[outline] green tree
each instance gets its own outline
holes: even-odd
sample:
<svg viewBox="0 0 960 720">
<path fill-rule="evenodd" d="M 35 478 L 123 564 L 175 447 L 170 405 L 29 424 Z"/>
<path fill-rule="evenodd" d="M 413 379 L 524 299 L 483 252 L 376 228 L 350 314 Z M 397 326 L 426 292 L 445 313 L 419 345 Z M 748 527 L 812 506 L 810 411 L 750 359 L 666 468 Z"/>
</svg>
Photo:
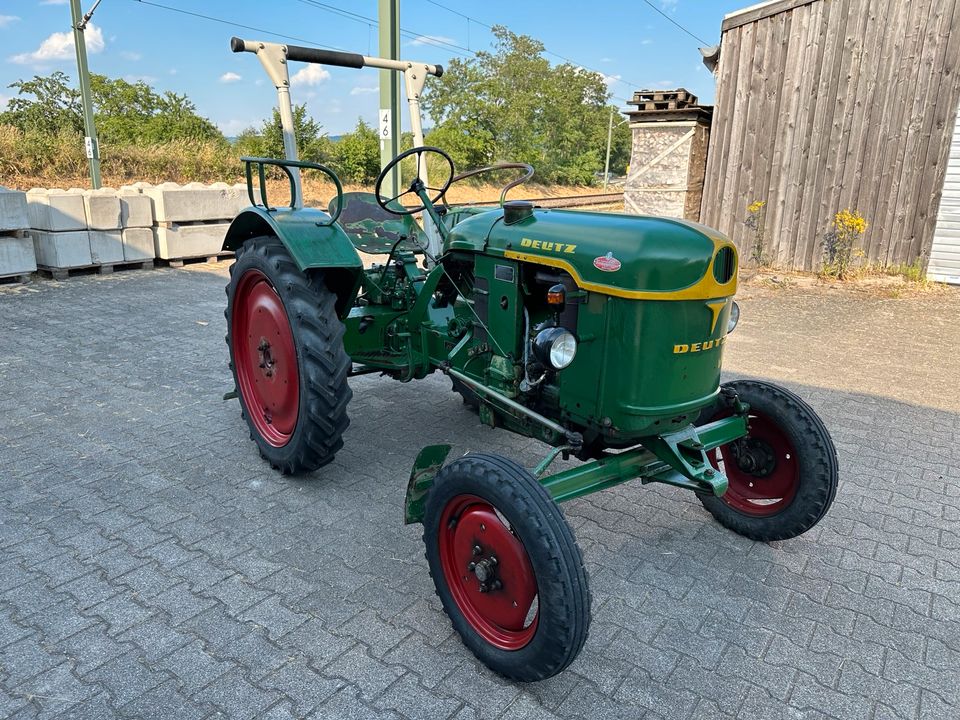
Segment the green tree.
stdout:
<svg viewBox="0 0 960 720">
<path fill-rule="evenodd" d="M 342 178 L 349 181 L 360 183 L 369 183 L 376 179 L 380 171 L 380 144 L 377 132 L 362 119 L 358 119 L 357 127 L 353 132 L 342 135 L 332 148 L 333 158 L 335 168 Z"/>
<path fill-rule="evenodd" d="M 155 144 L 179 140 L 225 140 L 221 132 L 209 120 L 198 115 L 194 104 L 187 97 L 168 91 L 160 95 L 142 81 L 131 83 L 122 79 L 112 79 L 94 73 L 91 77 L 91 87 L 96 113 L 98 132 L 105 142 Z"/>
<path fill-rule="evenodd" d="M 17 95 L 8 101 L 7 110 L 0 114 L 0 124 L 11 125 L 26 133 L 40 133 L 48 135 L 56 135 L 63 132 L 82 133 L 83 127 L 80 92 L 70 86 L 68 76 L 62 72 L 57 71 L 49 76 L 36 76 L 31 80 L 23 80 L 12 83 L 8 87 L 17 90 Z"/>
<path fill-rule="evenodd" d="M 204 140 L 225 141 L 222 134 L 209 120 L 198 115 L 194 105 L 186 96 L 168 92 L 158 94 L 144 82 L 131 83 L 124 80 L 93 74 L 91 84 L 98 134 L 104 143 L 134 144 L 154 144 L 179 140 Z M 10 86 L 19 93 L 8 102 L 8 110 L 0 115 L 0 123 L 14 126 L 26 133 L 59 134 L 64 132 L 78 134 L 83 132 L 80 92 L 69 85 L 69 78 L 58 70 L 49 76 L 36 76 L 32 80 L 15 82 Z"/>
<path fill-rule="evenodd" d="M 610 108 L 608 102 L 610 95 L 602 75 L 566 63 L 554 67 L 543 57 L 544 47 L 537 39 L 513 33 L 503 26 L 495 26 L 492 31 L 496 39 L 494 52 L 481 52 L 471 59 L 453 59 L 440 81 L 428 87 L 424 95 L 424 104 L 435 124 L 430 139 L 450 152 L 461 169 L 498 161 L 524 161 L 535 166 L 539 180 L 564 183 L 590 183 L 602 172 Z M 622 171 L 624 138 L 630 134 L 624 126 L 616 130 L 616 155 L 612 154 L 611 171 Z"/>
<path fill-rule="evenodd" d="M 308 115 L 305 103 L 293 106 L 295 134 L 300 159 L 311 162 L 326 163 L 330 161 L 332 144 L 320 124 Z M 261 129 L 249 128 L 241 133 L 237 140 L 237 147 L 241 155 L 249 155 L 262 157 L 281 158 L 285 157 L 281 120 L 279 110 L 274 107 L 271 117 L 263 122 Z"/>
</svg>

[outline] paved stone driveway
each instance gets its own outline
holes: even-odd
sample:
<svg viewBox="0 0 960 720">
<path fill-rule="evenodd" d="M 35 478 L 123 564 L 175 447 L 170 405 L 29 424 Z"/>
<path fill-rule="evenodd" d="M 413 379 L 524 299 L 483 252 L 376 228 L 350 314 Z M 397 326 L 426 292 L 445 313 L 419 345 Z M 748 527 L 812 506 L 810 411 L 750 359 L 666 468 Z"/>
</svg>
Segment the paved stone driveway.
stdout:
<svg viewBox="0 0 960 720">
<path fill-rule="evenodd" d="M 585 554 L 595 598 L 592 631 L 578 662 L 559 677 L 528 687 L 504 682 L 479 665 L 453 635 L 433 593 L 417 528 L 401 524 L 402 490 L 415 453 L 424 444 L 451 440 L 459 451 L 487 448 L 534 463 L 537 444 L 480 426 L 439 377 L 410 385 L 358 378 L 346 446 L 333 465 L 305 480 L 276 477 L 258 458 L 234 403 L 219 399 L 231 386 L 223 337 L 224 268 L 198 266 L 0 289 L 0 717 L 285 718 L 716 718 L 957 718 L 960 659 L 960 367 L 960 292 L 895 301 L 871 296 L 761 291 L 745 292 L 743 324 L 727 348 L 728 369 L 778 379 L 800 391 L 824 416 L 840 448 L 842 479 L 836 505 L 821 525 L 800 539 L 766 545 L 747 541 L 716 526 L 692 496 L 673 488 L 626 485 L 564 506 Z"/>
</svg>

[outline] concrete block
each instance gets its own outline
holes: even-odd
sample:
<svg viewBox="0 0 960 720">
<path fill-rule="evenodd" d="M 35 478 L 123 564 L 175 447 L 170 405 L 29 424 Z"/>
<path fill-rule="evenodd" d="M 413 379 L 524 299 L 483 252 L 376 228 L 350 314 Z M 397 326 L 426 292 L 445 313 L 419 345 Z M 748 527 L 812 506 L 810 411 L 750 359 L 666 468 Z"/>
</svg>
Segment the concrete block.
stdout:
<svg viewBox="0 0 960 720">
<path fill-rule="evenodd" d="M 154 216 L 157 222 L 179 223 L 199 221 L 232 219 L 240 210 L 249 204 L 244 187 L 217 183 L 209 187 L 195 182 L 181 187 L 174 183 L 166 183 L 150 188 L 144 188 L 142 192 L 153 200 Z"/>
<path fill-rule="evenodd" d="M 215 223 L 211 224 L 187 225 L 174 224 L 169 227 L 154 227 L 156 258 L 171 259 L 206 256 L 212 256 L 220 253 L 229 223 Z"/>
<path fill-rule="evenodd" d="M 21 236 L 0 236 L 0 277 L 25 274 L 33 272 L 37 269 L 34 245 L 32 238 L 25 234 Z"/>
<path fill-rule="evenodd" d="M 29 224 L 30 228 L 55 232 L 74 231 L 87 229 L 86 213 L 82 191 L 74 192 L 59 190 L 32 189 L 26 194 Z"/>
<path fill-rule="evenodd" d="M 93 264 L 91 253 L 89 232 L 85 230 L 79 231 L 53 232 L 30 230 L 29 233 L 33 240 L 37 264 L 49 267 L 58 268 L 85 267 Z"/>
<path fill-rule="evenodd" d="M 155 257 L 154 234 L 152 228 L 134 227 L 122 229 L 122 237 L 124 261 L 128 262 L 153 259 Z"/>
<path fill-rule="evenodd" d="M 124 262 L 124 254 L 121 230 L 90 230 L 89 233 L 91 257 L 93 264 L 103 264 L 107 265 Z"/>
<path fill-rule="evenodd" d="M 10 189 L 0 186 L 0 232 L 5 231 L 25 229 L 30 226 L 27 209 L 26 193 Z"/>
<path fill-rule="evenodd" d="M 151 199 L 147 196 L 134 189 L 121 189 L 117 194 L 120 203 L 121 217 L 121 228 L 150 228 L 153 224 L 153 212 Z"/>
<path fill-rule="evenodd" d="M 98 190 L 88 190 L 83 193 L 83 198 L 88 228 L 92 230 L 115 230 L 121 228 L 121 204 L 114 189 L 103 188 Z"/>
</svg>

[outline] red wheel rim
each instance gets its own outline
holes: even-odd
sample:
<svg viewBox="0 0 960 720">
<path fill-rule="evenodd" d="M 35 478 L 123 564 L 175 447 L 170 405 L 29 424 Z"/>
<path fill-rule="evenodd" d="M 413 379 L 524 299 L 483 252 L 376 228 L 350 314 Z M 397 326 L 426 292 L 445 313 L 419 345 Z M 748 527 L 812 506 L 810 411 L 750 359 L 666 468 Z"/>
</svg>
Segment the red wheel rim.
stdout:
<svg viewBox="0 0 960 720">
<path fill-rule="evenodd" d="M 296 426 L 299 412 L 299 375 L 295 343 L 283 303 L 269 279 L 260 270 L 245 271 L 239 281 L 234 295 L 231 322 L 232 351 L 240 393 L 253 424 L 263 439 L 275 448 L 287 445 Z"/>
<path fill-rule="evenodd" d="M 531 562 L 523 545 L 491 504 L 475 495 L 459 495 L 449 501 L 441 517 L 439 532 L 439 552 L 441 565 L 447 586 L 460 611 L 471 626 L 485 641 L 502 650 L 519 650 L 532 640 L 538 626 L 539 604 L 533 606 L 537 596 L 537 586 Z"/>
<path fill-rule="evenodd" d="M 796 450 L 790 439 L 773 419 L 765 414 L 751 410 L 749 414 L 749 429 L 747 438 L 753 441 L 766 457 L 773 459 L 772 468 L 759 473 L 742 468 L 733 454 L 733 443 L 721 446 L 708 453 L 711 463 L 725 474 L 729 481 L 728 490 L 721 498 L 730 506 L 741 513 L 757 517 L 767 517 L 777 514 L 790 505 L 794 498 L 799 484 L 799 464 Z"/>
</svg>

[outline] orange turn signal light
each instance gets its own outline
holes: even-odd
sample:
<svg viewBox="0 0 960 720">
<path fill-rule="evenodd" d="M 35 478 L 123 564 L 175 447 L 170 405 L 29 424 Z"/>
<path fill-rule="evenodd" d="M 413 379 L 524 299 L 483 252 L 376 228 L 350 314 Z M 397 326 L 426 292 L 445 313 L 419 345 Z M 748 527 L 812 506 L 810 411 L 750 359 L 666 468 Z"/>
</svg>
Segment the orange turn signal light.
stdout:
<svg viewBox="0 0 960 720">
<path fill-rule="evenodd" d="M 549 288 L 546 298 L 548 304 L 561 306 L 565 304 L 565 287 L 561 284 L 557 284 Z"/>
</svg>

